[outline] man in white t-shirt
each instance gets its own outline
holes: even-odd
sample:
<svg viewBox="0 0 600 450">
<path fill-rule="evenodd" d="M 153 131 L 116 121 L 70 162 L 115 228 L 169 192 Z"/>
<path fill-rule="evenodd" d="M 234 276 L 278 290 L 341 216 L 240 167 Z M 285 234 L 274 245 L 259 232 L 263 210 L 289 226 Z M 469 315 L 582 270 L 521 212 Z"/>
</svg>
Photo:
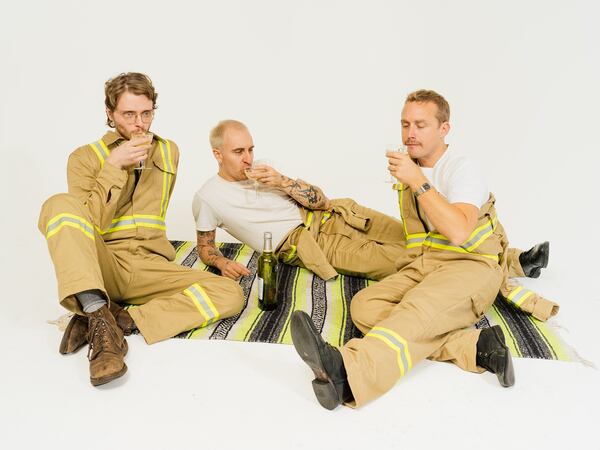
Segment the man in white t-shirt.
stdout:
<svg viewBox="0 0 600 450">
<path fill-rule="evenodd" d="M 214 155 L 219 165 L 218 174 L 208 180 L 194 196 L 193 209 L 197 231 L 198 253 L 204 263 L 218 268 L 224 276 L 236 279 L 249 273 L 246 267 L 224 257 L 215 246 L 215 233 L 217 226 L 259 252 L 262 248 L 264 231 L 271 232 L 278 257 L 287 263 L 308 268 L 324 279 L 330 279 L 341 273 L 379 279 L 395 272 L 395 260 L 405 251 L 401 221 L 357 204 L 349 199 L 329 200 L 318 187 L 299 179 L 291 179 L 267 165 L 252 168 L 254 146 L 252 137 L 244 124 L 233 120 L 221 121 L 211 132 L 210 140 Z M 260 184 L 260 189 L 256 190 L 255 182 Z"/>
<path fill-rule="evenodd" d="M 407 247 L 399 272 L 362 290 L 351 301 L 351 318 L 365 337 L 352 339 L 339 349 L 327 344 L 320 336 L 309 315 L 300 311 L 293 312 L 291 324 L 292 340 L 299 354 L 314 372 L 313 388 L 320 404 L 331 410 L 342 403 L 359 406 L 384 394 L 414 365 L 425 358 L 453 362 L 463 369 L 478 372 L 484 369 L 496 374 L 501 384 L 506 387 L 514 385 L 514 374 L 510 352 L 505 344 L 501 328 L 496 326 L 481 331 L 467 328 L 477 322 L 494 301 L 505 276 L 507 243 L 503 229 L 496 216 L 493 196 L 489 193 L 484 177 L 473 163 L 448 148 L 444 138 L 450 130 L 448 102 L 434 91 L 420 90 L 408 95 L 402 113 L 402 136 L 409 155 L 388 151 L 389 171 L 399 182 L 397 189 Z"/>
</svg>

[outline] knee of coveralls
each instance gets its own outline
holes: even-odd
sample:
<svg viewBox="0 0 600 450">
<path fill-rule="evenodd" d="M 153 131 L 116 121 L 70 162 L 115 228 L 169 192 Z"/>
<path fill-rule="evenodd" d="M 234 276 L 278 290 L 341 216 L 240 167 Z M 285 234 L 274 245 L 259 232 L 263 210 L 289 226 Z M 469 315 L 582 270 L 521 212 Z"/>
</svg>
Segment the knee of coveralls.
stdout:
<svg viewBox="0 0 600 450">
<path fill-rule="evenodd" d="M 65 193 L 52 195 L 42 205 L 37 227 L 46 238 L 49 250 L 54 266 L 58 283 L 59 297 L 61 305 L 72 312 L 83 314 L 81 307 L 74 294 L 91 289 L 98 289 L 106 293 L 100 269 L 97 262 L 97 256 L 96 241 L 101 238 L 94 229 L 94 225 L 87 209 L 80 199 L 71 194 Z M 65 217 L 68 221 L 61 223 L 61 216 Z"/>
<path fill-rule="evenodd" d="M 181 292 L 163 296 L 150 300 L 136 308 L 131 308 L 129 312 L 140 332 L 149 345 L 175 336 L 183 332 L 211 324 L 218 320 L 233 316 L 241 311 L 244 306 L 245 297 L 241 288 L 237 282 L 231 279 L 200 271 L 197 273 L 211 277 L 207 279 L 204 277 L 193 285 Z"/>
<path fill-rule="evenodd" d="M 390 305 L 386 308 L 382 307 L 382 301 L 378 299 L 374 299 L 368 287 L 363 289 L 353 296 L 350 305 L 350 313 L 352 321 L 361 332 L 365 334 L 378 323 L 389 315 L 389 311 L 394 305 Z"/>
</svg>

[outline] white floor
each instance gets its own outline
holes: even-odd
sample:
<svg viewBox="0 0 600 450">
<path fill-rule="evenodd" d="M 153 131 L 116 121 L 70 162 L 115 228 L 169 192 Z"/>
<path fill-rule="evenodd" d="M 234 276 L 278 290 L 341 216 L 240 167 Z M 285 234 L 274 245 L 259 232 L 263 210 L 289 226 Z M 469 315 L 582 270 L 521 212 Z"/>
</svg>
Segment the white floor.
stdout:
<svg viewBox="0 0 600 450">
<path fill-rule="evenodd" d="M 62 449 L 99 448 L 241 448 L 436 448 L 564 448 L 576 440 L 591 448 L 600 448 L 596 430 L 599 418 L 600 372 L 583 364 L 521 359 L 515 361 L 517 384 L 511 389 L 500 388 L 494 375 L 466 373 L 449 364 L 422 362 L 385 396 L 359 410 L 342 407 L 331 413 L 319 407 L 311 390 L 311 373 L 290 346 L 269 344 L 171 340 L 148 347 L 140 336 L 129 337 L 128 372 L 122 379 L 96 389 L 89 384 L 85 349 L 70 357 L 57 354 L 60 334 L 55 327 L 44 322 L 63 313 L 54 302 L 54 281 L 42 238 L 30 245 L 38 253 L 39 280 L 24 293 L 21 287 L 29 274 L 17 269 L 9 287 L 0 324 L 3 360 L 0 372 L 0 440 L 2 448 L 51 448 Z M 555 250 L 552 256 L 559 271 L 549 267 L 541 280 L 530 281 L 527 285 L 553 293 L 554 298 L 564 300 L 557 322 L 565 328 L 561 334 L 587 359 L 599 364 L 597 321 L 600 310 L 600 296 L 561 274 L 570 274 Z M 593 278 L 590 267 L 587 279 Z"/>
</svg>

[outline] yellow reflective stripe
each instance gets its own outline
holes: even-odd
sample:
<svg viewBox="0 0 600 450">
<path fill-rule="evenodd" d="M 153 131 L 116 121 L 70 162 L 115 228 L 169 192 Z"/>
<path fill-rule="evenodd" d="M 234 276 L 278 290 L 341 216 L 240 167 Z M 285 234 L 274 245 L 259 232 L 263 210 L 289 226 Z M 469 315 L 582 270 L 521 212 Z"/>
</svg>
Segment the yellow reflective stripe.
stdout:
<svg viewBox="0 0 600 450">
<path fill-rule="evenodd" d="M 507 300 L 515 305 L 515 306 L 520 307 L 523 302 L 529 297 L 533 295 L 533 291 L 520 286 L 515 289 L 508 294 Z"/>
<path fill-rule="evenodd" d="M 51 219 L 46 226 L 46 239 L 47 239 L 54 235 L 64 227 L 67 226 L 80 230 L 88 237 L 93 240 L 96 240 L 93 232 L 94 228 L 89 222 L 82 217 L 67 213 L 61 213 Z"/>
<path fill-rule="evenodd" d="M 97 156 L 100 162 L 101 167 L 103 167 L 106 158 L 110 153 L 110 151 L 102 139 L 99 140 L 89 145 Z"/>
<path fill-rule="evenodd" d="M 330 218 L 331 214 L 330 212 L 325 212 L 321 220 L 321 224 L 323 224 Z"/>
<path fill-rule="evenodd" d="M 216 308 L 204 289 L 197 283 L 195 283 L 183 292 L 190 298 L 200 313 L 206 320 L 199 326 L 201 327 L 205 326 L 218 320 L 220 316 Z"/>
<path fill-rule="evenodd" d="M 400 372 L 400 376 L 404 376 L 407 371 L 411 369 L 412 363 L 407 341 L 392 330 L 383 327 L 375 326 L 367 333 L 366 337 L 371 337 L 376 338 L 382 341 L 390 348 L 396 352 L 398 365 Z"/>
<path fill-rule="evenodd" d="M 296 254 L 297 248 L 295 245 L 291 245 L 291 248 L 292 250 L 288 255 L 285 260 L 285 262 L 287 262 L 291 261 Z"/>
<path fill-rule="evenodd" d="M 409 233 L 408 232 L 405 219 L 403 201 L 404 197 L 404 191 L 402 183 L 399 183 L 399 188 L 398 192 L 399 200 L 399 204 L 400 214 L 405 234 L 408 240 Z M 406 246 L 409 248 L 412 248 L 410 247 Z M 394 187 L 396 186 L 395 184 Z"/>
<path fill-rule="evenodd" d="M 96 228 L 102 235 L 118 231 L 130 229 L 134 229 L 138 227 L 154 228 L 155 229 L 166 230 L 166 225 L 163 218 L 161 216 L 136 214 L 132 216 L 123 216 L 113 219 L 109 228 L 105 230 L 100 230 L 97 226 Z"/>
<path fill-rule="evenodd" d="M 313 219 L 313 215 L 314 217 L 313 211 L 310 211 L 307 216 L 306 225 L 305 223 L 305 228 L 309 228 L 311 226 Z"/>
<path fill-rule="evenodd" d="M 500 258 L 496 255 L 491 254 L 475 253 L 466 250 L 461 247 L 455 246 L 451 244 L 444 244 L 433 242 L 429 240 L 425 240 L 422 245 L 431 247 L 432 248 L 447 250 L 465 254 L 471 254 L 484 257 L 498 262 Z"/>
<path fill-rule="evenodd" d="M 160 211 L 160 214 L 163 219 L 165 218 L 168 204 L 168 199 L 171 182 L 173 176 L 170 172 L 172 171 L 171 150 L 170 142 L 167 140 L 159 140 L 159 146 L 161 151 L 161 155 L 163 163 L 165 170 L 163 173 L 163 182 Z"/>
</svg>

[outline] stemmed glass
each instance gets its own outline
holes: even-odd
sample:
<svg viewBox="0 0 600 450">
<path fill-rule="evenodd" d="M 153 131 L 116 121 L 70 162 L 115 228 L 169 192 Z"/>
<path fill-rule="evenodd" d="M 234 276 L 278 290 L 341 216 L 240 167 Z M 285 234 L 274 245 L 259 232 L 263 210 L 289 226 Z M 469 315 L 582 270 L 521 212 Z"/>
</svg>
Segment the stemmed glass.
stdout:
<svg viewBox="0 0 600 450">
<path fill-rule="evenodd" d="M 141 131 L 131 132 L 131 139 L 144 139 L 139 145 L 148 145 L 152 143 L 153 133 L 149 132 Z M 145 160 L 140 161 L 138 166 L 134 167 L 135 170 L 146 170 L 151 168 L 145 166 Z"/>
<path fill-rule="evenodd" d="M 388 152 L 397 152 L 405 154 L 407 153 L 407 147 L 402 144 L 389 144 L 387 145 L 386 145 L 384 154 Z M 395 177 L 391 174 L 390 173 L 390 178 L 385 182 L 390 183 L 394 183 L 397 181 Z"/>
<path fill-rule="evenodd" d="M 256 176 L 255 171 L 258 166 L 271 166 L 270 160 L 266 159 L 259 159 L 253 161 L 252 166 L 249 168 L 245 169 L 245 173 L 248 178 L 253 181 L 254 193 L 255 191 L 254 201 L 257 201 L 259 196 L 259 189 L 260 183 Z"/>
</svg>

